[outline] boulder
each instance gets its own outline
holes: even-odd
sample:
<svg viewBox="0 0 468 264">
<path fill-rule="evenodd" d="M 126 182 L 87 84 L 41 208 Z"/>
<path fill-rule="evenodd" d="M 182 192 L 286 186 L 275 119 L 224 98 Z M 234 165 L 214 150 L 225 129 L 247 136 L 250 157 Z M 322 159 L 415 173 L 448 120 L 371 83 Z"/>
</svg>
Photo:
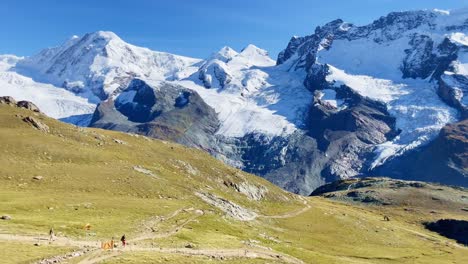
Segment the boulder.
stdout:
<svg viewBox="0 0 468 264">
<path fill-rule="evenodd" d="M 195 246 L 191 243 L 187 243 L 185 246 L 185 248 L 193 249 Z"/>
<path fill-rule="evenodd" d="M 1 220 L 11 220 L 12 218 L 12 217 L 8 215 L 4 215 L 0 217 Z"/>
<path fill-rule="evenodd" d="M 36 112 L 40 113 L 41 112 L 39 108 L 33 103 L 28 101 L 20 101 L 16 103 L 17 108 L 18 107 L 23 108 Z"/>
<path fill-rule="evenodd" d="M 34 118 L 34 117 L 29 116 L 24 118 L 23 117 L 23 121 L 29 124 L 35 128 L 36 129 L 40 130 L 40 131 L 48 133 L 49 131 L 49 127 L 45 124 Z"/>
<path fill-rule="evenodd" d="M 43 179 L 43 176 L 34 176 L 33 178 L 34 180 L 38 180 L 39 181 Z"/>
<path fill-rule="evenodd" d="M 4 96 L 0 97 L 0 104 L 15 105 L 16 105 L 16 101 L 13 97 L 9 96 Z"/>
</svg>

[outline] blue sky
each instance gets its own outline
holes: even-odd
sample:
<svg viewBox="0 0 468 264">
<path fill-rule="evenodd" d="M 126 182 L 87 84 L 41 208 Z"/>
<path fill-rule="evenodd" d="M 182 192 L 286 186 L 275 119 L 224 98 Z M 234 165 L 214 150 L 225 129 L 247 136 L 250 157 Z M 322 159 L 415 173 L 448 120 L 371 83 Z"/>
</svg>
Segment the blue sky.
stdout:
<svg viewBox="0 0 468 264">
<path fill-rule="evenodd" d="M 206 57 L 214 51 L 226 45 L 238 50 L 251 43 L 269 51 L 272 57 L 276 58 L 277 53 L 286 46 L 291 36 L 296 35 L 302 36 L 312 33 L 317 26 L 337 18 L 356 24 L 366 24 L 389 12 L 419 9 L 454 9 L 468 7 L 468 0 L 311 0 L 151 0 L 0 0 L 0 54 L 32 55 L 45 47 L 57 46 L 73 35 L 78 35 L 99 30 L 113 31 L 129 43 L 161 51 L 202 58 Z"/>
</svg>

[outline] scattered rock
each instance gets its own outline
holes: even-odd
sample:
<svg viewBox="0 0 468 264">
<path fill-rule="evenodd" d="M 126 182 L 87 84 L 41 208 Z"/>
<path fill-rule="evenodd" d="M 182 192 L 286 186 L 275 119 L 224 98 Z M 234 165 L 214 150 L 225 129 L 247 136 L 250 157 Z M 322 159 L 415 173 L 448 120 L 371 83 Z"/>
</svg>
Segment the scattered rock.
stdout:
<svg viewBox="0 0 468 264">
<path fill-rule="evenodd" d="M 33 178 L 34 180 L 38 180 L 39 181 L 43 179 L 43 176 L 34 176 Z"/>
<path fill-rule="evenodd" d="M 80 252 L 75 252 L 71 254 L 70 257 L 78 257 L 82 255 Z"/>
<path fill-rule="evenodd" d="M 91 250 L 87 249 L 85 250 L 75 251 L 64 255 L 56 256 L 38 261 L 37 264 L 44 264 L 63 263 L 68 263 L 68 260 L 85 255 L 85 254 Z"/>
<path fill-rule="evenodd" d="M 193 249 L 195 246 L 195 245 L 191 243 L 187 243 L 185 246 L 185 248 Z"/>
<path fill-rule="evenodd" d="M 49 127 L 43 123 L 33 117 L 29 116 L 24 118 L 23 117 L 23 121 L 29 124 L 35 128 L 36 129 L 40 130 L 40 131 L 48 133 L 49 131 Z"/>
<path fill-rule="evenodd" d="M 204 213 L 204 211 L 199 209 L 198 209 L 194 211 L 196 212 L 194 213 L 201 215 L 205 214 Z"/>
<path fill-rule="evenodd" d="M 28 101 L 20 101 L 15 105 L 18 107 L 23 108 L 39 113 L 41 112 L 39 108 L 33 103 Z"/>
<path fill-rule="evenodd" d="M 140 166 L 135 166 L 132 168 L 136 171 L 144 174 L 147 175 L 154 177 L 156 177 L 156 175 L 150 170 L 144 168 Z"/>
<path fill-rule="evenodd" d="M 252 211 L 242 207 L 232 202 L 209 193 L 194 193 L 199 197 L 205 202 L 214 206 L 218 208 L 224 212 L 229 216 L 235 219 L 242 221 L 249 221 L 253 220 L 257 217 L 256 213 Z"/>
<path fill-rule="evenodd" d="M 190 164 L 184 161 L 180 160 L 176 160 L 173 162 L 178 163 L 173 165 L 177 168 L 182 168 L 178 165 L 181 165 L 184 170 L 188 173 L 192 175 L 196 176 L 200 174 L 199 170 L 198 170 L 195 168 Z"/>
<path fill-rule="evenodd" d="M 4 215 L 0 217 L 1 220 L 11 220 L 12 218 L 12 217 L 8 215 Z"/>
<path fill-rule="evenodd" d="M 259 236 L 265 239 L 272 241 L 276 243 L 281 243 L 281 241 L 277 238 L 279 237 L 273 237 L 266 235 L 268 234 L 261 233 L 263 234 L 259 234 Z"/>
<path fill-rule="evenodd" d="M 115 143 L 123 145 L 127 145 L 127 143 L 125 141 L 117 139 L 113 139 Z"/>
</svg>

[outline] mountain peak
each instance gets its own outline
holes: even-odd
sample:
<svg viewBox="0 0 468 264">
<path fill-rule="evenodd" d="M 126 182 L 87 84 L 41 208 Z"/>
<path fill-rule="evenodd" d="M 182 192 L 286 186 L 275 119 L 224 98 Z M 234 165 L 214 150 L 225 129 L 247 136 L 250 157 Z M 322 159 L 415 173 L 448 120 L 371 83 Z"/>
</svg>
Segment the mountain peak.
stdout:
<svg viewBox="0 0 468 264">
<path fill-rule="evenodd" d="M 246 62 L 249 64 L 259 66 L 273 66 L 276 62 L 270 58 L 268 52 L 252 44 L 249 44 L 243 49 L 242 50 L 237 57 L 242 59 L 243 60 L 247 60 Z"/>
<path fill-rule="evenodd" d="M 268 56 L 268 52 L 267 51 L 260 48 L 252 44 L 248 44 L 243 50 L 242 48 L 241 54 L 259 54 L 263 55 Z"/>
<path fill-rule="evenodd" d="M 235 50 L 228 46 L 225 46 L 219 50 L 218 53 L 233 53 L 237 54 L 237 52 Z"/>
<path fill-rule="evenodd" d="M 120 37 L 116 34 L 114 32 L 108 31 L 95 31 L 97 32 L 88 33 L 84 36 L 87 36 L 94 39 L 104 39 L 108 41 L 115 39 L 118 40 L 122 41 Z"/>
<path fill-rule="evenodd" d="M 224 62 L 226 62 L 230 60 L 234 57 L 238 55 L 238 52 L 231 48 L 232 47 L 225 46 L 218 51 L 212 54 L 211 58 L 220 60 Z"/>
</svg>

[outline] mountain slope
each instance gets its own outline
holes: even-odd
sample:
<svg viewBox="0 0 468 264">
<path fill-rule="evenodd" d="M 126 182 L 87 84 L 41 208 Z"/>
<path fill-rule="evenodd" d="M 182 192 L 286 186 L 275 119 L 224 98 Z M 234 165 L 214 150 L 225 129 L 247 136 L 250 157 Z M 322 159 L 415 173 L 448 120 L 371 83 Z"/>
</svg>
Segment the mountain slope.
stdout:
<svg viewBox="0 0 468 264">
<path fill-rule="evenodd" d="M 467 151 L 468 147 L 468 119 L 463 121 L 445 126 L 434 141 L 423 147 L 400 158 L 397 158 L 380 167 L 376 172 L 400 179 L 427 181 L 430 182 L 443 182 L 453 185 L 468 186 L 468 155 Z"/>
<path fill-rule="evenodd" d="M 443 80 L 460 72 L 458 65 L 463 65 L 465 45 L 457 39 L 464 35 L 465 29 L 462 25 L 468 16 L 464 10 L 450 14 L 438 11 L 393 12 L 365 26 L 358 26 L 339 20 L 334 21 L 316 29 L 315 34 L 304 37 L 291 39 L 289 46 L 278 56 L 278 64 L 289 64 L 292 71 L 302 71 L 306 73 L 305 85 L 312 91 L 334 91 L 336 101 L 342 102 L 324 114 L 328 118 L 342 114 L 343 110 L 350 108 L 345 102 L 353 99 L 348 95 L 356 93 L 384 106 L 391 117 L 395 118 L 395 124 L 391 127 L 387 138 L 383 141 L 377 138 L 378 134 L 372 135 L 370 145 L 349 144 L 352 149 L 348 154 L 342 151 L 341 159 L 350 160 L 350 164 L 362 164 L 349 175 L 349 166 L 336 169 L 331 174 L 341 177 L 363 174 L 373 174 L 372 170 L 388 160 L 403 154 L 407 151 L 424 145 L 433 140 L 444 125 L 455 121 L 464 114 L 463 106 L 456 107 L 455 103 L 447 105 L 448 101 L 455 101 L 450 95 L 458 93 L 458 103 L 463 97 L 460 89 L 442 84 Z M 316 138 L 329 144 L 333 141 L 327 139 L 327 134 L 319 133 Z M 371 123 L 368 132 L 381 131 L 380 127 L 373 128 Z M 325 112 L 314 105 L 311 112 Z M 316 126 L 318 118 L 313 116 L 311 126 Z M 334 127 L 325 127 L 337 131 Z"/>
<path fill-rule="evenodd" d="M 309 263 L 352 262 L 356 263 L 395 262 L 403 263 L 428 262 L 453 263 L 466 261 L 466 250 L 450 240 L 424 229 L 421 221 L 443 218 L 466 219 L 466 213 L 440 209 L 436 218 L 423 211 L 419 213 L 405 211 L 404 207 L 396 206 L 389 209 L 390 222 L 385 222 L 379 208 L 357 207 L 313 197 L 305 198 L 288 193 L 260 178 L 226 166 L 203 152 L 172 143 L 155 140 L 141 136 L 97 129 L 80 128 L 65 124 L 31 111 L 6 105 L 0 105 L 0 139 L 4 143 L 0 153 L 0 215 L 10 215 L 11 220 L 0 220 L 0 252 L 5 263 L 32 262 L 41 258 L 52 260 L 68 257 L 67 263 L 107 263 L 168 261 L 172 263 L 198 262 L 249 263 Z M 99 249 L 99 242 L 121 237 L 124 232 L 130 245 L 124 250 L 120 245 L 112 253 Z M 49 128 L 42 132 L 23 120 L 27 116 Z M 57 236 L 50 245 L 46 235 L 52 226 Z M 76 250 L 72 255 L 70 246 Z"/>
<path fill-rule="evenodd" d="M 467 119 L 465 91 L 468 83 L 465 59 L 468 41 L 466 39 L 468 14 L 466 10 L 447 12 L 427 11 L 392 12 L 367 25 L 359 27 L 338 19 L 318 28 L 312 35 L 292 38 L 285 50 L 279 54 L 276 65 L 265 50 L 249 44 L 240 53 L 226 46 L 205 60 L 189 58 L 145 49 L 126 43 L 112 32 L 96 32 L 73 38 L 59 47 L 45 50 L 33 57 L 21 59 L 4 58 L 1 65 L 13 64 L 5 74 L 29 79 L 31 83 L 14 92 L 26 93 L 39 82 L 49 83 L 74 93 L 78 100 L 84 99 L 91 105 L 70 104 L 76 105 L 77 117 L 86 117 L 92 104 L 99 104 L 93 116 L 92 126 L 143 134 L 200 148 L 231 165 L 263 177 L 283 188 L 306 196 L 316 188 L 328 182 L 351 177 L 385 174 L 396 175 L 383 170 L 388 163 L 404 159 L 436 139 L 444 125 Z M 132 82 L 141 82 L 148 94 L 160 99 L 149 102 L 142 99 L 147 93 L 134 97 L 135 89 Z M 463 182 L 434 175 L 433 180 L 448 183 L 466 184 Z M 178 105 L 179 101 L 190 102 L 184 94 L 193 96 L 196 104 Z M 52 105 L 54 109 L 43 108 L 45 113 L 54 116 L 58 106 Z M 464 167 L 454 173 L 454 178 L 462 180 Z M 56 98 L 52 91 L 43 89 L 49 97 Z M 424 172 L 420 171 L 416 177 L 423 180 Z M 76 124 L 76 117 L 65 120 Z M 3 93 L 12 93 L 14 86 Z"/>
</svg>

